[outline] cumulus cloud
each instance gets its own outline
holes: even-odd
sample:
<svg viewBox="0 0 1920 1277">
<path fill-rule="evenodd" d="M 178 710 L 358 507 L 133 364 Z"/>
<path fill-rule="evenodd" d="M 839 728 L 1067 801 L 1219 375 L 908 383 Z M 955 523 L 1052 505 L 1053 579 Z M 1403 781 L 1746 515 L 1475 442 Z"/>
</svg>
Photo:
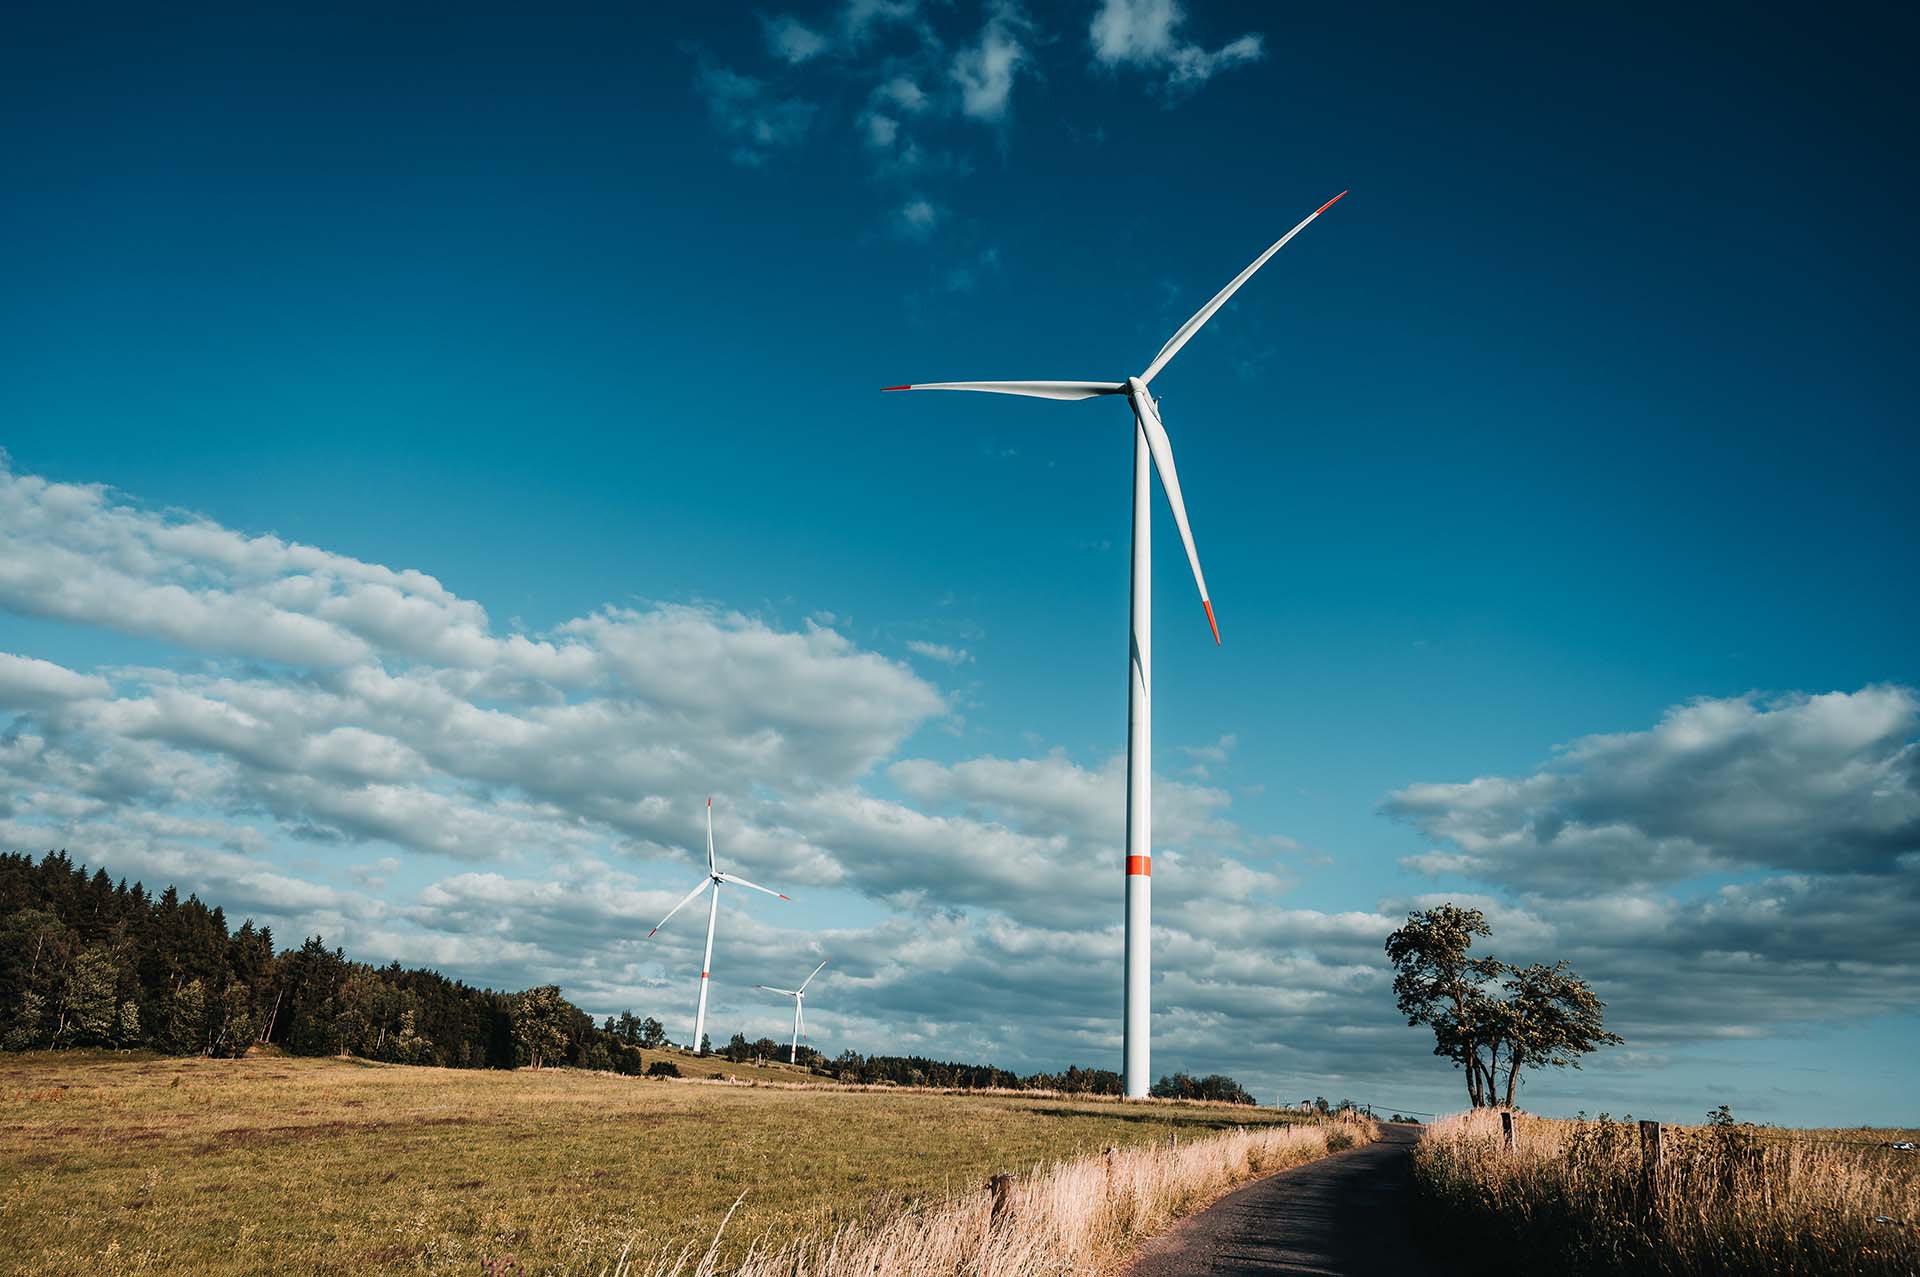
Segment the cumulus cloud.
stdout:
<svg viewBox="0 0 1920 1277">
<path fill-rule="evenodd" d="M 796 627 L 714 605 L 606 607 L 534 634 L 501 633 L 482 606 L 427 576 L 143 506 L 98 486 L 56 484 L 0 468 L 0 608 L 120 631 L 145 644 L 144 663 L 78 670 L 33 653 L 0 653 L 0 840 L 13 850 L 55 848 L 150 884 L 172 882 L 272 926 L 284 943 L 318 931 L 367 959 L 426 963 L 498 988 L 555 980 L 596 1013 L 635 1006 L 684 1031 L 701 928 L 669 927 L 649 945 L 644 932 L 699 876 L 703 796 L 712 791 L 723 863 L 796 897 L 724 901 L 716 1023 L 772 1033 L 782 1011 L 741 992 L 831 954 L 815 1021 L 822 1038 L 847 1045 L 1039 1066 L 1111 1062 L 1118 1050 L 1123 756 L 919 757 L 915 734 L 950 714 L 945 696 L 907 665 L 863 648 L 823 614 Z M 1920 971 L 1920 852 L 1914 739 L 1920 700 L 1910 688 L 1873 686 L 1848 694 L 1703 700 L 1675 708 L 1648 729 L 1579 739 L 1528 776 L 1406 785 L 1387 806 L 1434 841 L 1417 868 L 1470 875 L 1486 888 L 1373 901 L 1334 911 L 1289 906 L 1290 840 L 1241 828 L 1229 793 L 1193 770 L 1154 778 L 1156 1035 L 1159 1065 L 1234 1072 L 1271 1097 L 1307 1087 L 1404 1102 L 1409 1078 L 1425 1079 L 1435 1108 L 1454 1087 L 1393 1014 L 1381 942 L 1406 909 L 1450 898 L 1488 908 L 1505 958 L 1572 959 L 1611 1004 L 1610 1018 L 1643 1052 L 1896 1013 Z M 1236 739 L 1165 744 L 1162 756 L 1209 769 L 1231 761 Z M 916 641 L 912 654 L 953 667 L 963 649 Z M 241 614 L 258 623 L 232 630 L 207 618 Z"/>
<path fill-rule="evenodd" d="M 1411 862 L 1415 868 L 1540 889 L 1677 881 L 1707 872 L 1757 868 L 1827 872 L 1885 872 L 1920 848 L 1920 699 L 1910 687 L 1872 686 L 1850 694 L 1702 699 L 1672 709 L 1650 730 L 1585 737 L 1562 749 L 1549 765 L 1526 777 L 1412 785 L 1390 796 L 1385 810 L 1446 845 Z"/>
<path fill-rule="evenodd" d="M 1495 951 L 1514 961 L 1569 958 L 1609 1004 L 1609 1021 L 1639 1047 L 1758 1038 L 1817 1024 L 1851 1023 L 1910 1010 L 1908 993 L 1920 971 L 1920 768 L 1916 756 L 1920 696 L 1906 686 L 1872 685 L 1853 692 L 1699 699 L 1670 709 L 1649 729 L 1581 737 L 1530 775 L 1411 785 L 1390 796 L 1385 808 L 1440 844 L 1407 862 L 1419 872 L 1484 882 L 1491 893 L 1433 892 L 1395 905 L 1421 908 L 1447 899 L 1484 908 L 1495 926 Z"/>
<path fill-rule="evenodd" d="M 1181 37 L 1179 30 L 1187 15 L 1179 0 L 1103 0 L 1089 26 L 1089 39 L 1096 63 L 1105 67 L 1145 70 L 1164 77 L 1163 86 L 1171 96 L 1198 89 L 1220 71 L 1262 59 L 1265 51 L 1264 38 L 1258 33 L 1247 33 L 1212 51 Z"/>
<path fill-rule="evenodd" d="M 105 696 L 110 689 L 106 680 L 95 676 L 82 675 L 52 662 L 0 653 L 0 707 L 20 709 L 40 707 L 65 701 Z"/>
</svg>

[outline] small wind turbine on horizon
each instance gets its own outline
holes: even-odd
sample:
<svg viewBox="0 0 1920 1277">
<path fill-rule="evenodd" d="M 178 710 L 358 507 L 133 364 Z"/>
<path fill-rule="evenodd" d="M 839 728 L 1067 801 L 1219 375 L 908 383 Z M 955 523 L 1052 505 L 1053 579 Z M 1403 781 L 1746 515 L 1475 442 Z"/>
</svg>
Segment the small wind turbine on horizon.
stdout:
<svg viewBox="0 0 1920 1277">
<path fill-rule="evenodd" d="M 979 381 L 910 384 L 884 388 L 890 391 L 927 390 L 973 391 L 1063 400 L 1125 394 L 1135 416 L 1131 575 L 1131 621 L 1126 826 L 1126 881 L 1123 1082 L 1127 1097 L 1146 1097 L 1150 1083 L 1150 959 L 1149 942 L 1151 887 L 1151 534 L 1149 465 L 1158 475 L 1186 552 L 1217 646 L 1221 639 L 1189 523 L 1169 440 L 1148 387 L 1150 382 L 1237 290 L 1283 246 L 1348 192 L 1342 191 L 1269 247 L 1173 334 L 1142 373 L 1120 382 L 1062 381 Z"/>
<path fill-rule="evenodd" d="M 737 885 L 775 896 L 784 901 L 791 901 L 790 897 L 737 876 L 719 871 L 716 864 L 712 820 L 712 800 L 710 796 L 707 800 L 707 822 L 706 851 L 708 875 L 670 910 L 648 934 L 649 940 L 682 908 L 708 889 L 712 889 L 700 981 L 692 1048 L 696 1054 L 704 1054 L 704 1024 L 713 951 L 719 890 L 722 885 Z"/>
<path fill-rule="evenodd" d="M 764 985 L 757 985 L 756 988 L 795 998 L 795 1008 L 794 1030 L 790 1054 L 790 1064 L 797 1064 L 797 1049 L 799 1041 L 804 1033 L 803 1003 L 805 990 L 812 980 L 828 962 L 824 959 L 795 990 L 786 990 Z"/>
</svg>

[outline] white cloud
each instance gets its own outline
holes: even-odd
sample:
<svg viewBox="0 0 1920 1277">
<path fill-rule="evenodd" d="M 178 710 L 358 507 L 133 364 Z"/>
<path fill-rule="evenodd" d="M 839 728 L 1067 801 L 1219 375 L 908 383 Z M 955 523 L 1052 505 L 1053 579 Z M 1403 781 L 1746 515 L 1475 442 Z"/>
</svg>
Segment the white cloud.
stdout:
<svg viewBox="0 0 1920 1277">
<path fill-rule="evenodd" d="M 1920 696 L 1906 687 L 1874 686 L 1814 696 L 1704 698 L 1669 710 L 1651 730 L 1590 736 L 1565 747 L 1551 764 L 1527 777 L 1410 785 L 1390 797 L 1386 810 L 1449 846 L 1414 860 L 1414 867 L 1540 889 L 1677 881 L 1706 872 L 1753 868 L 1826 872 L 1884 872 L 1920 846 Z"/>
<path fill-rule="evenodd" d="M 995 1060 L 1021 1067 L 1112 1063 L 1118 1045 L 1123 757 L 903 757 L 919 730 L 950 715 L 942 692 L 902 663 L 862 648 L 823 613 L 795 628 L 716 606 L 607 607 L 537 634 L 501 633 L 483 608 L 427 576 L 148 509 L 101 489 L 0 471 L 0 607 L 128 632 L 154 649 L 147 663 L 84 671 L 25 653 L 0 655 L 0 841 L 15 849 L 61 848 L 112 873 L 180 886 L 274 927 L 282 944 L 317 931 L 368 960 L 422 962 L 501 988 L 555 979 L 596 1012 L 635 1006 L 684 1029 L 700 927 L 639 939 L 696 876 L 703 794 L 715 792 L 717 837 L 727 864 L 796 898 L 726 901 L 715 1023 L 769 1032 L 779 1011 L 733 991 L 792 977 L 797 954 L 831 952 L 816 1031 L 836 1045 Z M 1405 909 L 1450 898 L 1488 908 L 1502 957 L 1571 960 L 1611 1004 L 1609 1018 L 1643 1051 L 1897 1013 L 1920 974 L 1920 772 L 1914 744 L 1920 697 L 1902 687 L 1821 696 L 1704 700 L 1675 708 L 1649 729 L 1582 738 L 1529 775 L 1403 787 L 1388 807 L 1436 840 L 1428 865 L 1483 879 L 1485 893 L 1436 893 L 1335 912 L 1289 907 L 1289 840 L 1241 828 L 1226 789 L 1155 777 L 1157 1063 L 1240 1075 L 1266 1094 L 1430 1084 L 1436 1108 L 1454 1082 L 1393 1014 L 1381 942 Z M 1214 767 L 1236 756 L 1231 735 L 1164 753 Z M 237 608 L 261 624 L 230 634 L 204 618 Z M 913 654 L 953 666 L 964 650 L 915 640 Z M 171 591 L 168 615 L 121 604 Z M 856 922 L 822 927 L 822 899 Z M 297 619 L 318 641 L 287 645 Z M 1723 877 L 1687 891 L 1703 868 Z"/>
<path fill-rule="evenodd" d="M 928 97 L 915 80 L 907 76 L 894 76 L 875 89 L 874 99 L 906 114 L 917 114 L 926 110 L 929 105 Z"/>
<path fill-rule="evenodd" d="M 902 234 L 912 238 L 924 238 L 930 235 L 940 220 L 940 210 L 924 196 L 916 195 L 908 199 L 899 210 L 896 222 Z"/>
<path fill-rule="evenodd" d="M 1247 33 L 1210 52 L 1178 34 L 1187 14 L 1178 0 L 1103 0 L 1089 27 L 1089 39 L 1096 62 L 1109 68 L 1128 67 L 1164 74 L 1166 91 L 1175 95 L 1199 88 L 1220 71 L 1262 59 L 1265 39 L 1257 33 Z"/>
<path fill-rule="evenodd" d="M 0 653 L 0 707 L 17 708 L 35 708 L 62 701 L 100 697 L 107 694 L 109 686 L 105 679 L 80 674 L 49 661 Z"/>
<path fill-rule="evenodd" d="M 1002 3 L 994 8 L 975 42 L 956 53 L 949 74 L 961 93 L 961 109 L 966 116 L 988 122 L 999 122 L 1008 116 L 1016 76 L 1030 57 L 1019 36 L 1028 26 L 1016 5 Z"/>
<path fill-rule="evenodd" d="M 948 645 L 918 640 L 908 640 L 905 645 L 909 651 L 935 661 L 951 666 L 958 666 L 971 661 L 972 656 L 966 649 Z"/>
<path fill-rule="evenodd" d="M 790 64 L 800 64 L 820 55 L 829 48 L 826 38 L 792 16 L 784 14 L 762 20 L 769 49 L 776 57 Z"/>
</svg>

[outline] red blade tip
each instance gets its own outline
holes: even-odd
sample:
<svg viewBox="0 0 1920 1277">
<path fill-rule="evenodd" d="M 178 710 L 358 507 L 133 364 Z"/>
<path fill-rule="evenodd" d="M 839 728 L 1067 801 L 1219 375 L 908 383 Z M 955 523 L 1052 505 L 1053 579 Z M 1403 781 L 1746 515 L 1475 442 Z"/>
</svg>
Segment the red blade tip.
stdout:
<svg viewBox="0 0 1920 1277">
<path fill-rule="evenodd" d="M 1344 190 L 1323 205 L 1316 211 L 1315 216 L 1317 216 L 1335 203 L 1349 192 Z"/>
<path fill-rule="evenodd" d="M 1203 603 L 1209 623 L 1216 641 L 1216 645 L 1220 645 L 1220 636 L 1217 624 L 1210 601 L 1203 599 Z"/>
<path fill-rule="evenodd" d="M 882 388 L 882 392 L 911 390 L 913 388 L 911 384 L 905 385 L 891 386 Z"/>
<path fill-rule="evenodd" d="M 783 893 L 775 893 L 778 894 L 780 899 L 784 900 L 791 901 L 791 897 L 788 896 Z"/>
</svg>

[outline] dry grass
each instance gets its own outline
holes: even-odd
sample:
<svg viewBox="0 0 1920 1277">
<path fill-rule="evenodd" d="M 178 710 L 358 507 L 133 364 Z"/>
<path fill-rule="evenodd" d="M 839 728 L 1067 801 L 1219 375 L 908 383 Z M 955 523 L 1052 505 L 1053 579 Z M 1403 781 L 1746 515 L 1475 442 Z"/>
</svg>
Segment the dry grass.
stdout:
<svg viewBox="0 0 1920 1277">
<path fill-rule="evenodd" d="M 1663 1154 L 1656 1172 L 1648 1179 L 1637 1124 L 1604 1120 L 1572 1122 L 1517 1116 L 1516 1150 L 1504 1150 L 1498 1113 L 1485 1111 L 1435 1121 L 1416 1152 L 1415 1171 L 1429 1225 L 1443 1230 L 1452 1249 L 1466 1244 L 1512 1271 L 1696 1274 L 1920 1274 L 1920 1155 L 1886 1149 L 1886 1140 L 1913 1136 L 1897 1131 L 1793 1131 L 1747 1127 L 1662 1127 Z"/>
<path fill-rule="evenodd" d="M 991 1189 L 967 1193 L 783 1243 L 756 1243 L 734 1268 L 723 1265 L 716 1245 L 701 1255 L 689 1247 L 636 1261 L 623 1255 L 611 1277 L 854 1277 L 1037 1277 L 1106 1271 L 1141 1240 L 1247 1179 L 1296 1165 L 1379 1136 L 1373 1123 L 1355 1122 L 1234 1131 L 1179 1145 L 1144 1145 L 1041 1167 L 1015 1181 L 997 1218 Z"/>
<path fill-rule="evenodd" d="M 755 1083 L 650 1081 L 566 1070 L 508 1073 L 407 1068 L 350 1061 L 262 1057 L 231 1061 L 63 1053 L 0 1056 L 0 1271 L 89 1274 L 298 1272 L 317 1274 L 606 1272 L 622 1248 L 647 1257 L 691 1243 L 703 1252 L 738 1195 L 747 1190 L 714 1262 L 733 1263 L 759 1238 L 822 1235 L 975 1190 L 994 1171 L 1021 1171 L 1115 1146 L 1162 1145 L 1177 1132 L 1183 1150 L 1214 1134 L 1286 1121 L 1279 1112 L 1224 1105 L 1144 1104 L 1026 1095 L 982 1096 L 797 1084 L 806 1072 L 673 1057 L 682 1069 L 731 1073 Z"/>
</svg>

